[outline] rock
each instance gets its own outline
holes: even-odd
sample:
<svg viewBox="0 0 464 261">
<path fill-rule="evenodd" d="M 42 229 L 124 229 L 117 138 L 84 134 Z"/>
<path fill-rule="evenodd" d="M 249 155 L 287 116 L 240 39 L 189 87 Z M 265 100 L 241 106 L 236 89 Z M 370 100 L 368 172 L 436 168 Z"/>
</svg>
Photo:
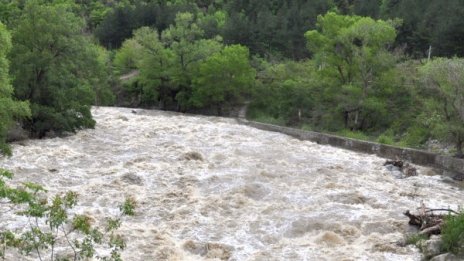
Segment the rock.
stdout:
<svg viewBox="0 0 464 261">
<path fill-rule="evenodd" d="M 134 185 L 142 186 L 143 184 L 143 179 L 135 174 L 131 173 L 129 173 L 124 175 L 123 175 L 121 179 L 124 182 L 129 184 Z"/>
<path fill-rule="evenodd" d="M 458 181 L 464 181 L 464 174 L 459 173 L 457 174 L 452 177 L 453 180 Z"/>
<path fill-rule="evenodd" d="M 429 261 L 458 261 L 463 260 L 463 258 L 459 258 L 456 256 L 450 253 L 444 253 L 446 254 L 442 254 L 434 257 Z"/>
<path fill-rule="evenodd" d="M 316 240 L 316 243 L 327 245 L 331 247 L 334 247 L 339 245 L 343 245 L 346 243 L 342 236 L 339 235 L 339 234 L 329 231 L 320 234 Z"/>
<path fill-rule="evenodd" d="M 207 258 L 225 260 L 229 260 L 232 254 L 233 247 L 227 245 L 216 243 L 210 243 L 196 242 L 191 240 L 184 243 L 183 248 L 189 252 L 196 255 L 202 256 Z"/>
<path fill-rule="evenodd" d="M 51 130 L 50 130 L 46 132 L 44 136 L 44 138 L 50 139 L 57 138 L 58 136 L 58 135 L 55 131 Z"/>
<path fill-rule="evenodd" d="M 185 154 L 184 153 L 183 159 L 188 160 L 190 160 L 203 161 L 203 157 L 200 153 L 196 152 L 189 152 Z"/>
<path fill-rule="evenodd" d="M 423 241 L 421 242 L 419 246 L 422 251 L 423 255 L 428 259 L 438 255 L 441 253 L 441 247 L 442 241 L 440 236 L 432 235 L 429 240 Z"/>
<path fill-rule="evenodd" d="M 403 170 L 403 172 L 406 176 L 407 177 L 417 176 L 418 175 L 417 170 L 416 168 L 407 163 L 404 167 Z"/>
<path fill-rule="evenodd" d="M 24 140 L 28 138 L 28 134 L 26 130 L 25 131 L 19 123 L 17 123 L 9 129 L 7 133 L 7 139 L 6 137 L 7 142 L 11 142 Z"/>
<path fill-rule="evenodd" d="M 126 117 L 122 115 L 121 115 L 117 117 L 119 118 L 117 119 L 119 119 L 123 121 L 128 121 L 130 120 Z"/>
<path fill-rule="evenodd" d="M 206 257 L 208 258 L 224 260 L 229 260 L 232 254 L 233 247 L 225 245 L 216 243 L 208 243 L 207 245 L 206 243 L 207 252 Z"/>
</svg>

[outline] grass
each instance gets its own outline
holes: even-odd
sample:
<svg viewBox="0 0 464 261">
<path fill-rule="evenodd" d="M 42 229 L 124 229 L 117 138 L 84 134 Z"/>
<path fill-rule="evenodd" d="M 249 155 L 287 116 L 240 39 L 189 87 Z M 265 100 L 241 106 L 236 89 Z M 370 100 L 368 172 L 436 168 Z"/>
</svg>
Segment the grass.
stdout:
<svg viewBox="0 0 464 261">
<path fill-rule="evenodd" d="M 416 234 L 410 234 L 406 239 L 406 245 L 413 245 L 418 246 L 418 244 L 422 241 L 424 241 L 428 239 L 426 235 Z"/>
<path fill-rule="evenodd" d="M 442 239 L 443 243 L 442 247 L 444 251 L 453 253 L 459 255 L 464 255 L 464 211 L 458 215 L 454 216 L 450 216 L 446 218 L 444 226 L 442 228 Z"/>
</svg>

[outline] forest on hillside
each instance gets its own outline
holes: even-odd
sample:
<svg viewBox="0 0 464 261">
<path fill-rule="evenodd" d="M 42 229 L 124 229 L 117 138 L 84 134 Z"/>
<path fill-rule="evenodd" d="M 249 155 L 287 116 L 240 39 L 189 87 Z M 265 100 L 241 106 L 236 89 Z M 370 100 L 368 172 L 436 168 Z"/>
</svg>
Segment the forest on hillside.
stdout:
<svg viewBox="0 0 464 261">
<path fill-rule="evenodd" d="M 90 113 L 91 105 L 110 105 L 153 108 L 203 114 L 226 115 L 232 110 L 249 102 L 248 117 L 254 120 L 365 139 L 401 146 L 423 148 L 430 139 L 453 145 L 452 154 L 463 158 L 464 130 L 464 59 L 464 19 L 464 2 L 457 0 L 433 1 L 406 0 L 174 0 L 0 0 L 0 145 L 4 153 L 10 153 L 6 142 L 8 130 L 19 122 L 32 138 L 71 132 L 96 125 Z"/>
</svg>

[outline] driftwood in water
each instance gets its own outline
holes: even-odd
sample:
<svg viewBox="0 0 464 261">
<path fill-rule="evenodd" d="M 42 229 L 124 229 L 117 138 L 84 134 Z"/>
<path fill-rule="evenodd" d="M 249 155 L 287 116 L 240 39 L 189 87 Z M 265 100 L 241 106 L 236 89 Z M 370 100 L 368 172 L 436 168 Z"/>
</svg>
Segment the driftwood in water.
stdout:
<svg viewBox="0 0 464 261">
<path fill-rule="evenodd" d="M 420 231 L 419 234 L 428 236 L 432 235 L 441 234 L 441 228 L 444 222 L 445 217 L 451 214 L 458 214 L 454 211 L 449 209 L 431 209 L 425 208 L 424 204 L 423 203 L 419 209 L 419 214 L 411 214 L 409 210 L 403 214 L 409 218 L 409 225 L 413 225 L 418 227 Z M 448 212 L 445 214 L 435 214 L 438 212 Z"/>
<path fill-rule="evenodd" d="M 388 165 L 392 165 L 401 169 L 403 168 L 404 162 L 400 160 L 387 160 L 384 164 L 384 166 Z"/>
<path fill-rule="evenodd" d="M 384 166 L 391 165 L 396 167 L 406 176 L 404 177 L 418 176 L 417 169 L 408 163 L 406 161 L 406 163 L 402 161 L 397 159 L 398 160 L 387 160 L 384 164 Z"/>
</svg>

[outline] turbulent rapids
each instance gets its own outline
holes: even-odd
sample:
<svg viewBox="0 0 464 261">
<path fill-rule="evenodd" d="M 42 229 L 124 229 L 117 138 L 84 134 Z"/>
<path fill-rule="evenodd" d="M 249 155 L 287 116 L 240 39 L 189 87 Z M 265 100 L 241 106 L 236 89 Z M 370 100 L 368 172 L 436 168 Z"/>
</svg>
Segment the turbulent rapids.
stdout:
<svg viewBox="0 0 464 261">
<path fill-rule="evenodd" d="M 263 131 L 237 124 L 235 120 L 213 117 L 188 116 L 162 112 L 141 110 L 135 115 L 129 109 L 100 107 L 92 109 L 97 125 L 95 129 L 81 131 L 73 136 L 43 140 L 32 140 L 14 145 L 14 156 L 0 160 L 0 166 L 15 172 L 15 180 L 36 182 L 45 186 L 51 194 L 71 190 L 79 193 L 79 207 L 76 211 L 90 215 L 98 221 L 118 211 L 118 205 L 127 196 L 133 196 L 138 203 L 136 216 L 124 218 L 122 229 L 127 241 L 127 249 L 122 253 L 125 260 L 301 260 L 420 260 L 420 253 L 414 247 L 402 247 L 397 244 L 410 229 L 402 212 L 407 209 L 415 209 L 422 200 L 429 207 L 450 207 L 455 209 L 464 203 L 464 191 L 445 182 L 430 169 L 419 167 L 419 176 L 406 179 L 396 179 L 383 165 L 385 159 L 295 139 L 281 134 Z M 11 213 L 3 213 L 0 220 L 0 228 L 21 229 L 27 221 Z"/>
</svg>

